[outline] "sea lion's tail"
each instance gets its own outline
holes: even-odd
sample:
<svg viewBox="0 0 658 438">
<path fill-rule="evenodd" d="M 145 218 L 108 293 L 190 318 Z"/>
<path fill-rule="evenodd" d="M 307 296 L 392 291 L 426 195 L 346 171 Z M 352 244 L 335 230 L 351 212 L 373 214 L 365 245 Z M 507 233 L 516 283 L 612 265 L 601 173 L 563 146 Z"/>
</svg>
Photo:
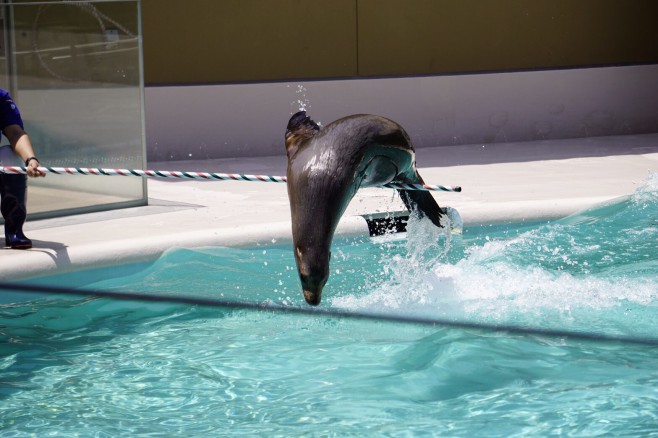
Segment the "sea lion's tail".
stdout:
<svg viewBox="0 0 658 438">
<path fill-rule="evenodd" d="M 299 111 L 290 118 L 287 126 L 285 136 L 286 148 L 288 156 L 292 156 L 301 143 L 306 140 L 313 137 L 321 128 L 311 118 L 307 116 L 305 111 Z"/>
<path fill-rule="evenodd" d="M 298 131 L 303 130 L 309 129 L 313 131 L 319 131 L 320 127 L 311 118 L 307 116 L 305 111 L 299 111 L 290 117 L 287 127 L 287 132 L 294 133 Z"/>
</svg>

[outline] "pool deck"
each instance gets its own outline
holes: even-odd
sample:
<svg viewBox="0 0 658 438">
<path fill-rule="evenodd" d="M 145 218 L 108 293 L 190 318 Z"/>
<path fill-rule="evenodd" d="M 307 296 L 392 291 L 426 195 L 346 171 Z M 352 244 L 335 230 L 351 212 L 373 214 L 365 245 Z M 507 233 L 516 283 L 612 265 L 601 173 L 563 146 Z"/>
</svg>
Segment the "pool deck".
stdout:
<svg viewBox="0 0 658 438">
<path fill-rule="evenodd" d="M 290 241 L 290 212 L 285 184 L 253 182 L 148 179 L 149 206 L 138 207 L 27 222 L 25 232 L 34 241 L 34 248 L 26 251 L 5 249 L 0 252 L 0 281 L 15 280 L 86 268 L 153 259 L 173 247 L 232 246 L 253 246 Z M 419 149 L 416 154 L 419 171 L 428 184 L 461 185 L 462 193 L 432 192 L 440 205 L 457 208 L 466 225 L 474 225 L 556 219 L 604 202 L 631 194 L 646 181 L 650 174 L 658 171 L 658 134 L 477 145 L 449 146 Z M 280 175 L 286 175 L 286 156 L 269 157 L 149 163 L 149 169 Z M 366 234 L 368 230 L 362 215 L 404 210 L 402 204 L 392 189 L 371 188 L 359 191 L 349 207 L 339 227 L 338 234 Z"/>
</svg>

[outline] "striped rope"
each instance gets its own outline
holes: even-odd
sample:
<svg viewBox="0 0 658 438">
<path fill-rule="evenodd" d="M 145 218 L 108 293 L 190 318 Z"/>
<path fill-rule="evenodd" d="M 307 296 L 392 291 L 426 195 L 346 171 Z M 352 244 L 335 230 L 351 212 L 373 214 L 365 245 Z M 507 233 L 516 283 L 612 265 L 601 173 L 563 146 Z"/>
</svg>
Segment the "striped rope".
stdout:
<svg viewBox="0 0 658 438">
<path fill-rule="evenodd" d="M 277 176 L 199 172 L 168 171 L 156 170 L 93 168 L 63 167 L 39 167 L 38 169 L 45 173 L 77 175 L 126 176 L 157 178 L 195 179 L 206 180 L 226 180 L 272 182 L 277 183 L 285 183 L 287 180 L 285 176 Z M 383 187 L 406 190 L 434 191 L 461 192 L 461 187 L 457 186 L 449 186 L 421 184 L 410 184 L 391 183 L 380 186 Z M 0 173 L 7 174 L 26 174 L 26 168 L 22 166 L 0 166 Z"/>
</svg>

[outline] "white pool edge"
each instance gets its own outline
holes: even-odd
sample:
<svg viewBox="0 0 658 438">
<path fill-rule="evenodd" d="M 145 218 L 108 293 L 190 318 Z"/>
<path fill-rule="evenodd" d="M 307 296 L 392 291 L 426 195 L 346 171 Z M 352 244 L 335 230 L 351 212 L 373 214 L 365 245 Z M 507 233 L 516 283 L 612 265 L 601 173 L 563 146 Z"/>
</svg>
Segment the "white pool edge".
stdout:
<svg viewBox="0 0 658 438">
<path fill-rule="evenodd" d="M 98 268 L 153 261 L 169 250 L 177 248 L 228 247 L 265 247 L 273 245 L 283 245 L 292 243 L 291 221 L 286 221 L 230 227 L 206 228 L 191 231 L 134 238 L 99 242 L 60 248 L 56 250 L 35 248 L 29 251 L 16 251 L 14 257 L 4 259 L 0 267 L 0 281 L 19 281 L 46 276 Z M 609 200 L 601 198 L 565 200 L 549 207 L 535 202 L 515 202 L 508 205 L 499 204 L 459 209 L 466 227 L 472 227 L 503 224 L 521 224 L 555 220 Z M 365 216 L 357 216 L 344 216 L 339 223 L 335 234 L 335 238 L 364 237 L 371 236 Z M 391 212 L 395 215 L 404 215 L 406 212 Z"/>
</svg>

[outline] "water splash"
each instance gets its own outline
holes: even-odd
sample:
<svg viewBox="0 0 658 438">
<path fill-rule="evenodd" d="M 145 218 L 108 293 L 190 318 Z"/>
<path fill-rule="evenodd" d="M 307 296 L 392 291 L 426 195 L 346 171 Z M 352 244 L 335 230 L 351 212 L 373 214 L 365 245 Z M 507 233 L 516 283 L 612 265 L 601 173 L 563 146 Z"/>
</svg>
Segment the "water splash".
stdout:
<svg viewBox="0 0 658 438">
<path fill-rule="evenodd" d="M 483 229 L 480 236 L 432 235 L 436 228 L 426 224 L 411 222 L 404 250 L 392 255 L 383 248 L 380 263 L 383 272 L 379 280 L 371 281 L 366 294 L 353 294 L 334 298 L 331 305 L 352 310 L 446 318 L 476 322 L 515 324 L 534 327 L 557 328 L 639 334 L 653 329 L 652 316 L 658 304 L 658 253 L 655 249 L 658 241 L 658 176 L 654 174 L 630 197 L 591 209 L 558 221 L 535 227 L 512 236 L 490 233 Z"/>
<path fill-rule="evenodd" d="M 428 267 L 435 265 L 445 258 L 451 247 L 452 235 L 449 231 L 449 225 L 442 229 L 438 228 L 429 220 L 412 214 L 407 225 L 406 240 L 402 241 L 390 240 L 381 244 L 381 254 L 378 261 L 379 269 L 371 279 L 367 290 L 373 291 L 364 296 L 351 294 L 335 297 L 331 300 L 331 305 L 342 308 L 355 309 L 410 309 L 418 306 L 422 307 L 431 304 L 433 286 L 431 280 L 427 277 L 432 275 Z"/>
<path fill-rule="evenodd" d="M 306 92 L 307 94 L 307 89 L 303 85 L 299 84 L 297 86 L 296 93 L 298 97 L 296 103 L 297 107 L 298 107 L 297 111 L 308 111 L 310 108 L 310 101 L 307 97 Z"/>
</svg>

